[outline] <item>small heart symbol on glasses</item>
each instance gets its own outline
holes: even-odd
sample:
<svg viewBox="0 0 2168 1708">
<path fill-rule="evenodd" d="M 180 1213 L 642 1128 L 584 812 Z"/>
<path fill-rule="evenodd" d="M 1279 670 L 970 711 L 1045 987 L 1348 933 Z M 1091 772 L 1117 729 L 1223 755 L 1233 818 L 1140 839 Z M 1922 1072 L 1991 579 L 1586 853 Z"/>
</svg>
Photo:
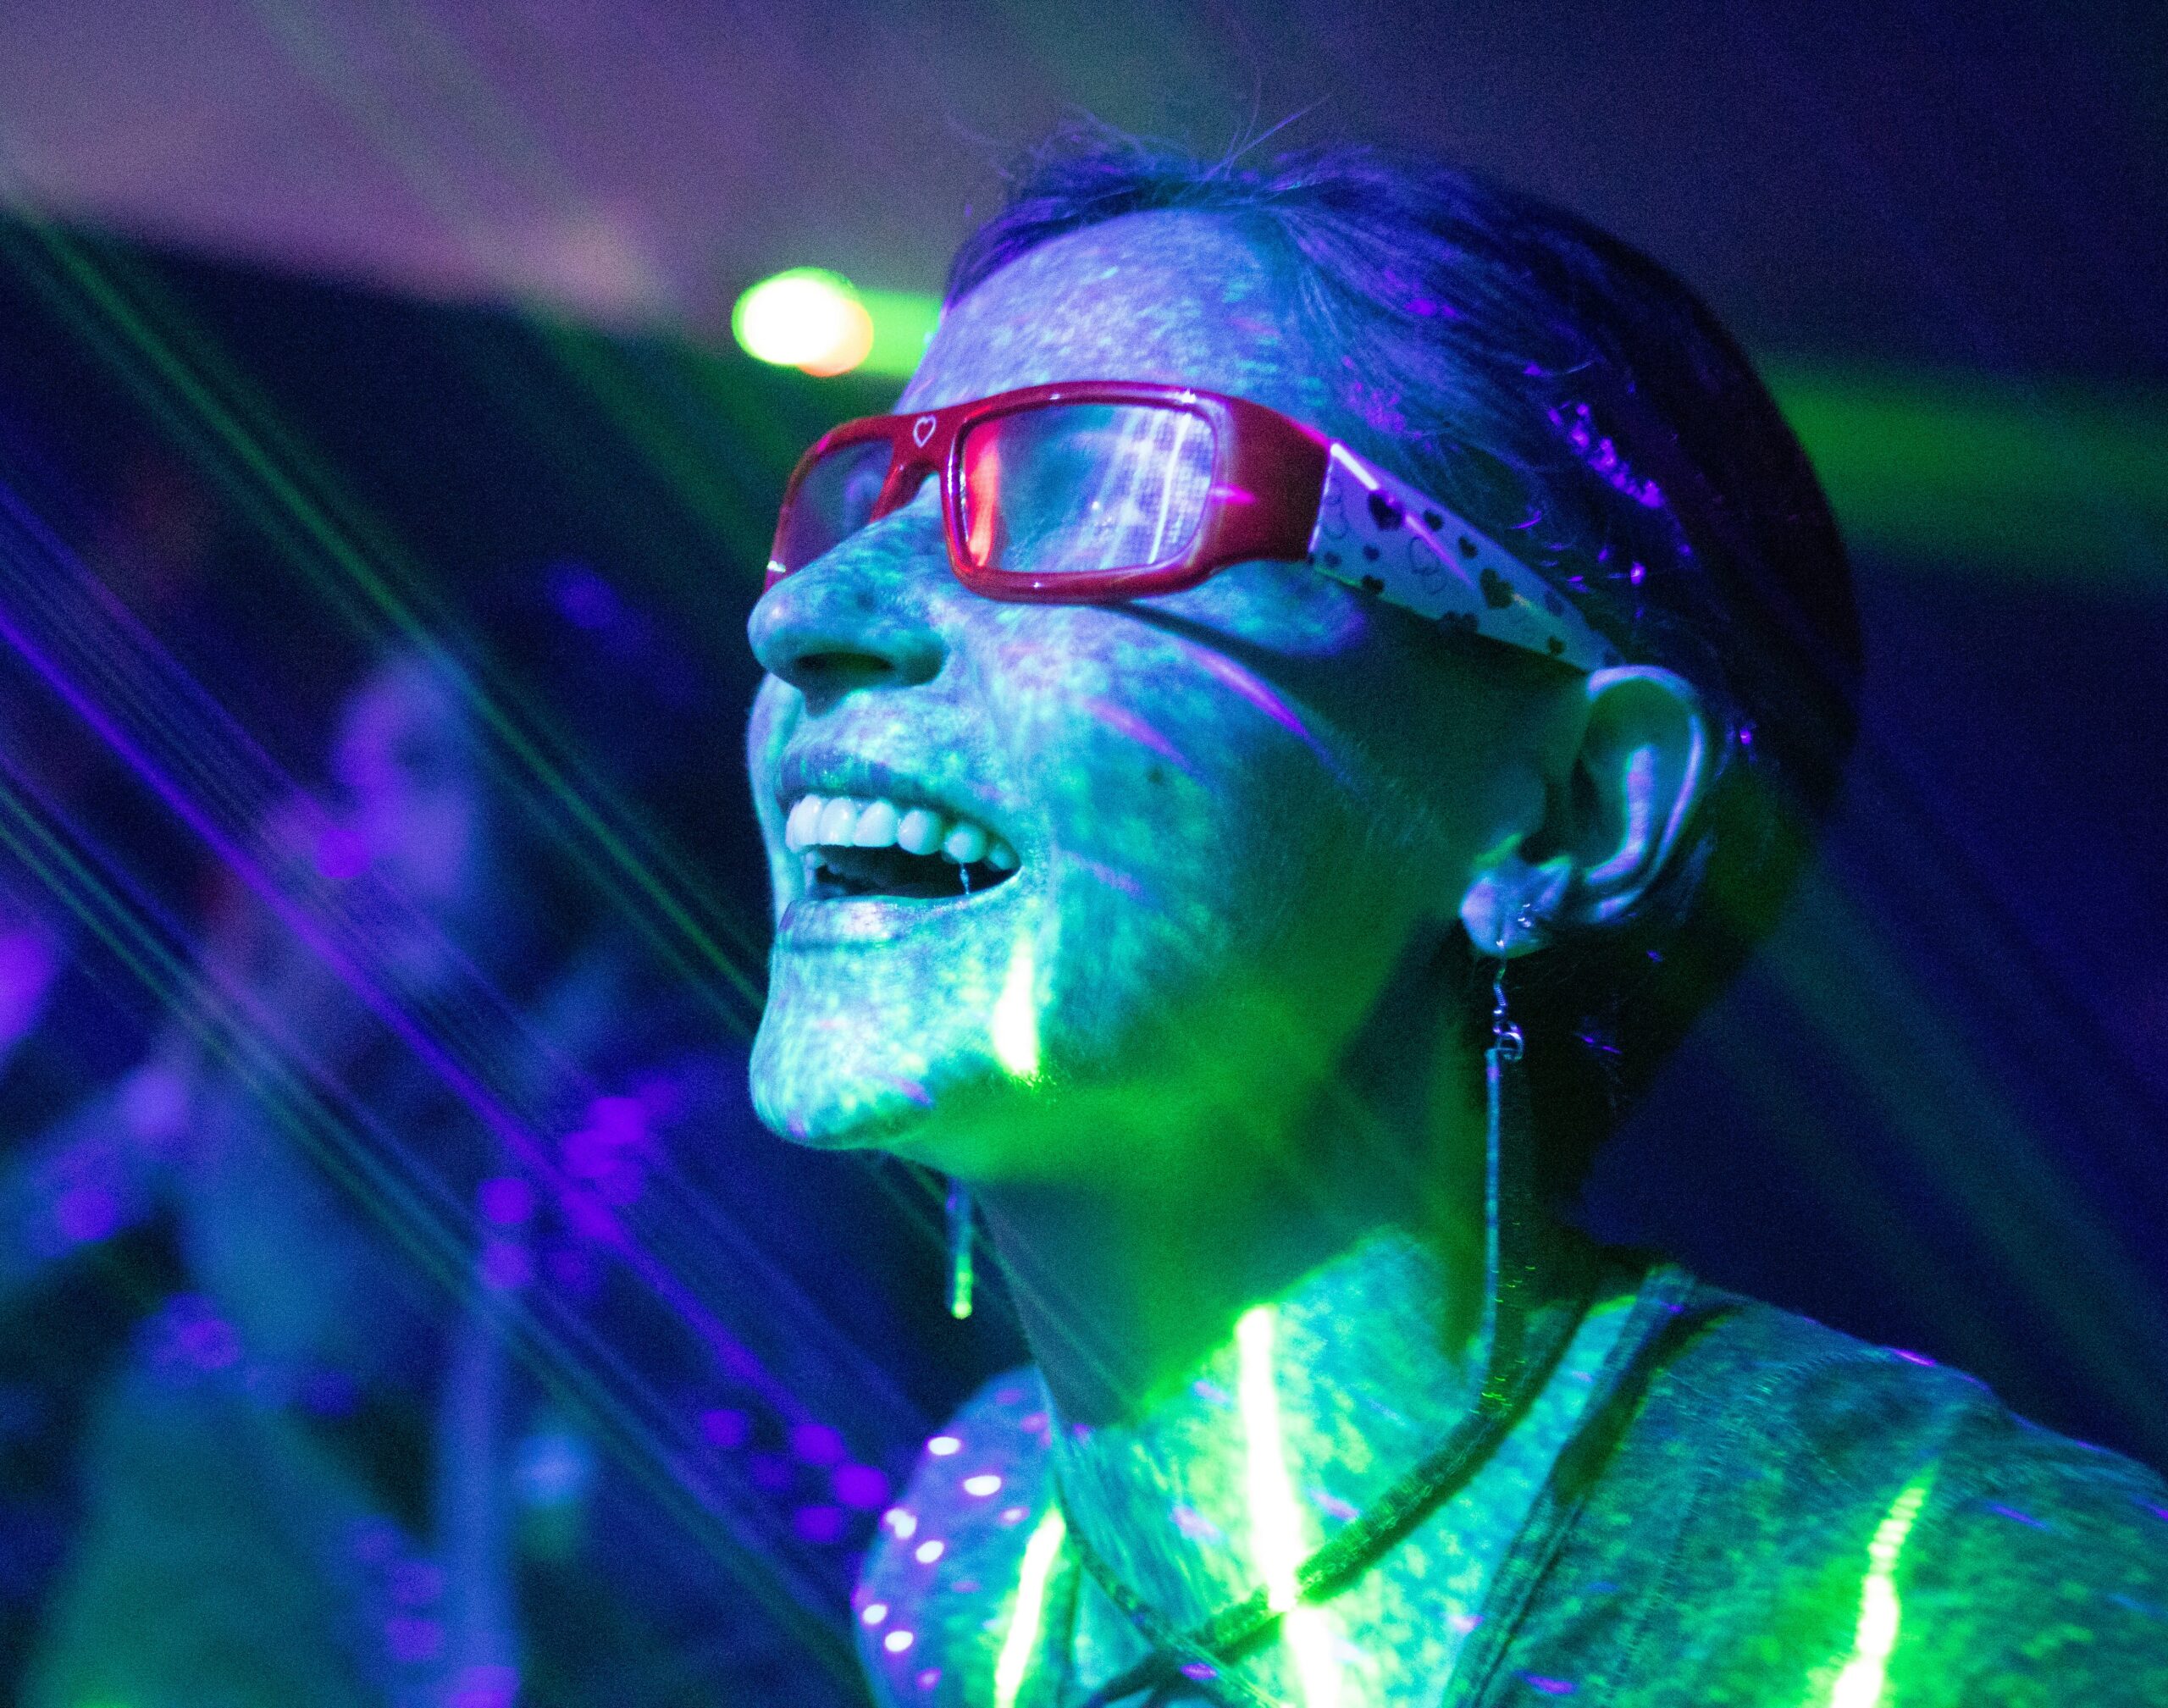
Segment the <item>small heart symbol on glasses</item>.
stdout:
<svg viewBox="0 0 2168 1708">
<path fill-rule="evenodd" d="M 919 417 L 914 423 L 911 431 L 915 446 L 923 448 L 932 435 L 935 426 L 935 419 L 932 414 Z"/>
</svg>

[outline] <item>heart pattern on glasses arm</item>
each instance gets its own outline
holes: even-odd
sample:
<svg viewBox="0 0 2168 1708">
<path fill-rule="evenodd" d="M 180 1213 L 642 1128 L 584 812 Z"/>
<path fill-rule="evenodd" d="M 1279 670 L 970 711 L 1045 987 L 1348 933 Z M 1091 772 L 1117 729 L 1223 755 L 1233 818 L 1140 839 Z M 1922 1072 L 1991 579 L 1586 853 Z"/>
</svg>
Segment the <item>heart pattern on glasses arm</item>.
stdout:
<svg viewBox="0 0 2168 1708">
<path fill-rule="evenodd" d="M 1622 657 L 1542 576 L 1443 506 L 1336 443 L 1331 446 L 1316 528 L 1309 543 L 1308 561 L 1322 572 L 1425 618 L 1589 672 L 1618 665 Z"/>
</svg>

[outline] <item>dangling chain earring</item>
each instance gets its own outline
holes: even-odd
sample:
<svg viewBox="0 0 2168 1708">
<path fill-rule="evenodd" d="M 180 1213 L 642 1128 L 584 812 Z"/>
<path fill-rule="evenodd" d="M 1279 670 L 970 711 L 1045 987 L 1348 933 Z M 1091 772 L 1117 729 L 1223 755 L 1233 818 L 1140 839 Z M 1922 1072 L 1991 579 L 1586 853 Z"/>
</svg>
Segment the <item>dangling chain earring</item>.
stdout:
<svg viewBox="0 0 2168 1708">
<path fill-rule="evenodd" d="M 1396 1545 L 1487 1464 L 1558 1368 L 1589 1300 L 1535 1319 L 1539 1227 L 1535 1213 L 1532 1115 L 1525 1067 L 1526 1040 L 1508 1011 L 1505 967 L 1513 948 L 1540 943 L 1543 933 L 1533 906 L 1524 906 L 1515 919 L 1496 922 L 1490 1044 L 1487 1052 L 1486 1285 L 1483 1329 L 1485 1368 L 1476 1404 L 1438 1446 L 1296 1567 L 1296 1606 L 1325 1603 Z M 1214 1701 L 1263 1703 L 1264 1694 L 1231 1669 L 1291 1610 L 1263 1587 L 1184 1630 L 1175 1628 L 1095 1552 L 1087 1528 L 1070 1524 L 1063 1544 L 1099 1589 L 1130 1618 L 1150 1652 L 1093 1690 L 1079 1708 L 1112 1708 L 1148 1693 L 1153 1702 L 1206 1687 Z M 1068 1508 L 1055 1464 L 1056 1496 Z"/>
<path fill-rule="evenodd" d="M 966 1319 L 972 1314 L 975 1280 L 974 1267 L 974 1208 L 970 1189 L 961 1180 L 952 1178 L 948 1183 L 946 1204 L 949 1260 L 948 1308 L 953 1318 Z"/>
<path fill-rule="evenodd" d="M 1511 1017 L 1506 988 L 1507 948 L 1511 939 L 1502 934 L 1492 989 L 1491 1042 L 1486 1053 L 1486 1178 L 1485 1340 L 1486 1345 L 1484 1398 L 1498 1404 L 1511 1390 L 1534 1300 L 1533 1135 L 1524 1034 Z M 1524 907 L 1515 922 L 1520 934 L 1532 937 L 1537 929 L 1530 910 Z"/>
</svg>

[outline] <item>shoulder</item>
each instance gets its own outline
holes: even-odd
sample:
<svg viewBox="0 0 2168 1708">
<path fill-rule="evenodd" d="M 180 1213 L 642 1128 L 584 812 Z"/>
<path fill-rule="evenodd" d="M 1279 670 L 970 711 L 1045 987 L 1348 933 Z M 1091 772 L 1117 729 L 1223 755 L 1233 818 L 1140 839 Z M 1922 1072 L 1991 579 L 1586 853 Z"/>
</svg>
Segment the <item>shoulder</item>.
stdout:
<svg viewBox="0 0 2168 1708">
<path fill-rule="evenodd" d="M 938 1686 L 990 1670 L 1002 1639 L 998 1613 L 1012 1595 L 1031 1533 L 1053 1501 L 1048 1462 L 1050 1418 L 1037 1372 L 1026 1368 L 1003 1374 L 985 1385 L 926 1445 L 899 1501 L 884 1514 L 853 1600 L 857 1632 L 866 1672 L 883 1698 L 921 1701 L 948 1700 Z"/>
<path fill-rule="evenodd" d="M 2168 1488 L 2148 1468 L 2019 1419 L 1978 1381 L 1910 1354 L 1875 1347 L 1773 1307 L 1704 1293 L 1629 1407 L 1574 1528 L 1582 1563 L 1641 1579 L 1639 1647 L 1709 1665 L 1707 1700 L 1759 1700 L 1744 1684 L 1782 1660 L 1825 1684 L 1855 1664 L 1883 1673 L 1899 1701 L 1988 1703 L 2043 1700 L 2052 1685 L 2064 1700 L 2168 1701 Z"/>
<path fill-rule="evenodd" d="M 1690 1329 L 1651 1383 L 1643 1419 L 1667 1423 L 1657 1451 L 1753 1456 L 1786 1501 L 1872 1494 L 1885 1487 L 1894 1468 L 1909 1466 L 1950 1490 L 2007 1492 L 2027 1488 L 2060 1491 L 2075 1501 L 2107 1500 L 2160 1524 L 2161 1544 L 2168 1546 L 2168 1528 L 2151 1511 L 2167 1492 L 2157 1473 L 2138 1462 L 2044 1429 L 2012 1413 L 1983 1382 L 1917 1354 L 1873 1346 L 1776 1307 L 1703 1291 L 1716 1307 L 1700 1329 Z"/>
</svg>

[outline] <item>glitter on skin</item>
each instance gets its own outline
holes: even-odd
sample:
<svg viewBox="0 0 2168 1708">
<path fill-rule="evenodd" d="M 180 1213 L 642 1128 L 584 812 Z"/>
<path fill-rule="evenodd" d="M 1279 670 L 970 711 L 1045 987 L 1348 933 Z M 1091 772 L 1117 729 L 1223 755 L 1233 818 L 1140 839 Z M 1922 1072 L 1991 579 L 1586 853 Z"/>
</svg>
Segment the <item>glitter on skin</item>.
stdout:
<svg viewBox="0 0 2168 1708">
<path fill-rule="evenodd" d="M 1251 672 L 1223 654 L 1203 647 L 1194 648 L 1197 662 L 1301 741 L 1341 783 L 1348 781 L 1339 758 L 1314 734 L 1304 721 L 1286 704 L 1285 700 Z"/>
<path fill-rule="evenodd" d="M 751 1067 L 755 1103 L 771 1128 L 817 1147 L 882 1148 L 990 1190 L 1013 1180 L 1089 1180 L 1169 1157 L 1164 1112 L 1177 1099 L 1204 1125 L 1280 1133 L 1307 1116 L 1413 930 L 1435 929 L 1449 876 L 1541 808 L 1526 696 L 1418 624 L 1299 563 L 1241 564 L 1188 592 L 1107 606 L 1007 604 L 972 594 L 949 572 L 934 484 L 915 498 L 766 592 L 749 625 L 753 649 L 767 672 L 747 734 L 747 760 L 770 856 L 777 918 L 771 984 Z M 1359 442 L 1336 375 L 1291 362 L 1293 298 L 1275 259 L 1223 222 L 1168 213 L 1065 235 L 1004 269 L 951 310 L 902 403 L 907 410 L 1081 375 L 1120 372 L 1247 395 Z M 784 789 L 894 793 L 889 778 L 1002 836 L 1022 862 L 1006 881 L 966 898 L 814 900 L 782 837 Z M 998 1053 L 989 1020 L 1025 934 L 1033 943 L 1038 1084 L 1025 1081 Z M 1407 801 L 1452 803 L 1438 823 L 1409 821 Z M 1180 750 L 1179 767 L 1135 734 L 1138 719 Z M 1398 845 L 1421 836 L 1421 863 Z"/>
<path fill-rule="evenodd" d="M 1264 1304 L 1245 1312 L 1236 1326 L 1240 1364 L 1239 1401 L 1244 1433 L 1253 1551 L 1272 1608 L 1284 1614 L 1282 1628 L 1308 1708 L 1331 1708 L 1339 1700 L 1340 1677 L 1329 1617 L 1323 1609 L 1300 1606 L 1297 1574 L 1305 1554 L 1300 1514 L 1283 1447 L 1274 1359 L 1277 1314 L 1275 1307 Z"/>
<path fill-rule="evenodd" d="M 1189 775 L 1193 775 L 1186 760 L 1170 741 L 1138 714 L 1104 699 L 1094 697 L 1082 702 L 1083 709 L 1114 730 L 1132 740 Z"/>
<path fill-rule="evenodd" d="M 1014 1708 L 1039 1643 L 1048 1584 L 1066 1534 L 1066 1523 L 1059 1506 L 1050 1508 L 1034 1529 L 1026 1545 L 1013 1610 L 994 1668 L 994 1708 Z"/>
<path fill-rule="evenodd" d="M 1928 1491 L 1932 1476 L 1923 1475 L 1907 1485 L 1895 1498 L 1868 1545 L 1869 1567 L 1862 1585 L 1861 1600 L 1850 1656 L 1836 1681 L 1829 1698 L 1829 1708 L 1878 1708 L 1883 1697 L 1888 1665 L 1899 1636 L 1901 1610 L 1894 1576 L 1903 1549 Z"/>
</svg>

